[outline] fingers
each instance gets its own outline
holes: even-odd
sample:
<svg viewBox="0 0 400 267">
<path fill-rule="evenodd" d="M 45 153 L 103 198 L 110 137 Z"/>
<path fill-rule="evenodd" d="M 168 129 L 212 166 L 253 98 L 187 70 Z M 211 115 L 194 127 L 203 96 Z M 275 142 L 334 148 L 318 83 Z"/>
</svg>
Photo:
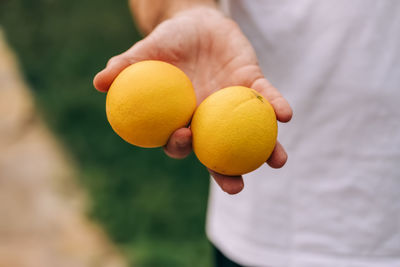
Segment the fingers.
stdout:
<svg viewBox="0 0 400 267">
<path fill-rule="evenodd" d="M 289 104 L 285 98 L 280 94 L 278 90 L 274 87 L 264 78 L 259 78 L 252 84 L 252 88 L 259 92 L 270 102 L 273 107 L 276 114 L 278 120 L 282 122 L 288 122 L 292 117 L 293 113 L 291 108 Z M 283 167 L 287 160 L 288 156 L 282 145 L 277 141 L 274 149 L 270 157 L 267 161 L 268 165 L 273 168 L 279 168 Z"/>
<path fill-rule="evenodd" d="M 167 145 L 164 148 L 165 153 L 171 158 L 180 159 L 184 158 L 189 155 L 192 150 L 192 134 L 190 129 L 188 128 L 180 128 L 173 133 L 168 141 Z"/>
<path fill-rule="evenodd" d="M 221 188 L 224 191 L 229 194 L 236 194 L 240 192 L 244 188 L 244 184 L 242 176 L 228 176 L 217 173 L 209 169 L 208 170 L 214 179 Z"/>
<path fill-rule="evenodd" d="M 282 145 L 278 142 L 277 142 L 273 151 L 270 157 L 267 161 L 267 163 L 270 167 L 275 168 L 279 168 L 283 167 L 287 160 L 288 156 Z"/>
<path fill-rule="evenodd" d="M 274 86 L 273 86 L 264 78 L 259 78 L 253 83 L 251 87 L 255 90 L 259 92 L 270 102 L 274 109 L 278 120 L 282 122 L 289 122 L 292 117 L 293 112 L 288 102 L 287 101 Z"/>
</svg>

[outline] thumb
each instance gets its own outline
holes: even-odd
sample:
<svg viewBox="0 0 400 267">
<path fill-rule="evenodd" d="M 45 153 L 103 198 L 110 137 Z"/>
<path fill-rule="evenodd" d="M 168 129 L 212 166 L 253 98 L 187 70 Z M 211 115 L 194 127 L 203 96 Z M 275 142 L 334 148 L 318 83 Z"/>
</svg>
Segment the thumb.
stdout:
<svg viewBox="0 0 400 267">
<path fill-rule="evenodd" d="M 108 91 L 111 84 L 121 71 L 130 65 L 143 60 L 148 59 L 148 54 L 147 52 L 149 49 L 145 38 L 143 40 L 138 42 L 125 52 L 119 55 L 112 57 L 107 63 L 106 67 L 95 76 L 93 82 L 94 87 L 99 91 L 104 92 Z"/>
</svg>

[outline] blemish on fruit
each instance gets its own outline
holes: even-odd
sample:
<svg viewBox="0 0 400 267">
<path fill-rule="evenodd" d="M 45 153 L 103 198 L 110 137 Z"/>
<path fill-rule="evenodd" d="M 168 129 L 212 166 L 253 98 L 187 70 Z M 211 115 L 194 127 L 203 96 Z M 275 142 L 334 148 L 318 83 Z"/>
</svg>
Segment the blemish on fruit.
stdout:
<svg viewBox="0 0 400 267">
<path fill-rule="evenodd" d="M 256 97 L 258 99 L 262 102 L 264 102 L 263 99 L 264 98 L 253 90 L 252 91 L 252 92 Z"/>
</svg>

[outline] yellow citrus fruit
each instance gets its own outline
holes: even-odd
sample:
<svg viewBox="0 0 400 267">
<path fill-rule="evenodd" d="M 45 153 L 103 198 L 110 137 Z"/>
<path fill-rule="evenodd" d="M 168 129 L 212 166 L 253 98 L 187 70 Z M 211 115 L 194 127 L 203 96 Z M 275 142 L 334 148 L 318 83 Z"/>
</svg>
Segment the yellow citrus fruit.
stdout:
<svg viewBox="0 0 400 267">
<path fill-rule="evenodd" d="M 233 86 L 217 91 L 205 99 L 198 107 L 192 119 L 191 126 L 193 137 L 193 148 L 196 155 L 203 164 L 210 169 L 222 174 L 229 175 L 239 175 L 251 172 L 259 167 L 269 158 L 276 144 L 277 132 L 277 121 L 273 108 L 266 99 L 253 89 L 241 86 Z"/>
<path fill-rule="evenodd" d="M 161 61 L 149 60 L 136 63 L 123 70 L 116 78 L 112 84 L 107 94 L 106 103 L 106 112 L 108 120 L 115 132 L 126 141 L 134 145 L 142 147 L 158 147 L 166 144 L 170 135 L 176 130 L 188 124 L 195 109 L 196 105 L 196 96 L 191 82 L 184 72 L 172 65 Z"/>
</svg>

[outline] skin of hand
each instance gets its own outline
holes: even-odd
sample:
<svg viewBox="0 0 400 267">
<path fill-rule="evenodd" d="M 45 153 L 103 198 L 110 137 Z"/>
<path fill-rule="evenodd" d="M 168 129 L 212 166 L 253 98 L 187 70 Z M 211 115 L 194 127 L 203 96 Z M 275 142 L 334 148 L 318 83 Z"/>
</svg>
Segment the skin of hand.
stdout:
<svg viewBox="0 0 400 267">
<path fill-rule="evenodd" d="M 165 61 L 174 65 L 183 70 L 190 78 L 194 86 L 198 104 L 202 102 L 207 96 L 218 90 L 228 86 L 239 85 L 250 87 L 261 93 L 272 104 L 279 122 L 288 122 L 292 116 L 292 111 L 290 106 L 275 87 L 268 82 L 263 75 L 257 61 L 255 51 L 236 23 L 214 8 L 200 6 L 179 12 L 161 23 L 145 38 L 138 42 L 125 52 L 110 59 L 105 69 L 99 72 L 95 77 L 93 82 L 96 89 L 103 92 L 107 91 L 116 76 L 126 67 L 136 62 L 149 59 Z M 167 155 L 173 158 L 184 158 L 192 151 L 191 128 L 180 128 L 173 133 L 164 149 Z M 235 194 L 243 190 L 244 184 L 242 176 L 227 176 L 208 170 L 218 184 L 226 193 Z M 267 162 L 272 168 L 280 168 L 287 162 L 287 153 L 278 141 L 273 152 Z"/>
</svg>

